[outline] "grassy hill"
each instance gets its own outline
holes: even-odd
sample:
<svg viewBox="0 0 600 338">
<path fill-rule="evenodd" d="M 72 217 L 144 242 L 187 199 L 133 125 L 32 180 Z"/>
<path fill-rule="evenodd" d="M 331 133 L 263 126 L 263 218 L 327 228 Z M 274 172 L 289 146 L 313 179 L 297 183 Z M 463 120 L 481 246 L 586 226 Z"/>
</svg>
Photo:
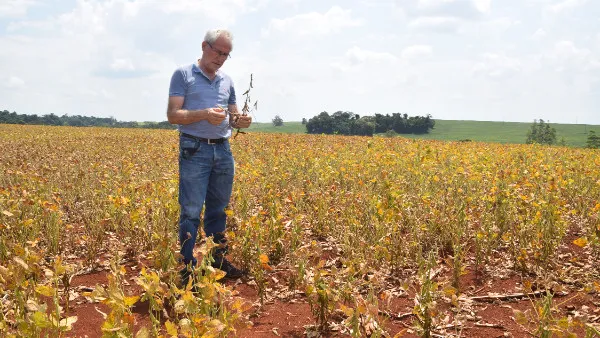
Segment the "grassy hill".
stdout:
<svg viewBox="0 0 600 338">
<path fill-rule="evenodd" d="M 429 139 L 455 141 L 469 139 L 473 141 L 501 143 L 525 143 L 528 130 L 530 129 L 531 123 L 509 122 L 477 121 L 445 120 L 436 120 L 435 128 L 428 134 L 424 135 L 400 135 L 404 137 L 419 139 Z M 551 123 L 550 125 L 556 129 L 558 142 L 564 138 L 567 145 L 572 146 L 581 147 L 585 146 L 589 131 L 593 130 L 600 136 L 600 125 L 570 124 L 559 124 Z M 270 123 L 253 123 L 249 129 L 250 132 L 281 133 L 306 133 L 306 128 L 299 122 L 285 122 L 283 127 L 275 127 Z"/>
</svg>

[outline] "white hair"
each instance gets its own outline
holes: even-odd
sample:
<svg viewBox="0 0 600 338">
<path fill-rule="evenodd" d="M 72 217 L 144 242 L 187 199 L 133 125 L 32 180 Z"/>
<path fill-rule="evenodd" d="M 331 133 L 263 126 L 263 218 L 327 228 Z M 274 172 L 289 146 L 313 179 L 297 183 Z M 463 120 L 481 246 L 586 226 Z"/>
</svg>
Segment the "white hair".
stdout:
<svg viewBox="0 0 600 338">
<path fill-rule="evenodd" d="M 204 41 L 209 43 L 212 44 L 221 36 L 228 40 L 231 44 L 233 40 L 233 36 L 231 32 L 225 29 L 212 29 L 207 31 L 205 37 L 204 36 Z"/>
</svg>

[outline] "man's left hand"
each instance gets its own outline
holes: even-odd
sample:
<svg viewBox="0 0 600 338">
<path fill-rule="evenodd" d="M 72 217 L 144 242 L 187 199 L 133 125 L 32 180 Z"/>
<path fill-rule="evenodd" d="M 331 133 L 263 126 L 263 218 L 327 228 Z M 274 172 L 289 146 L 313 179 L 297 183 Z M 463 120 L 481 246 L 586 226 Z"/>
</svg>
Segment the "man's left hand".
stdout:
<svg viewBox="0 0 600 338">
<path fill-rule="evenodd" d="M 236 128 L 247 128 L 251 125 L 252 121 L 252 117 L 248 115 L 243 115 L 238 117 L 236 124 Z"/>
</svg>

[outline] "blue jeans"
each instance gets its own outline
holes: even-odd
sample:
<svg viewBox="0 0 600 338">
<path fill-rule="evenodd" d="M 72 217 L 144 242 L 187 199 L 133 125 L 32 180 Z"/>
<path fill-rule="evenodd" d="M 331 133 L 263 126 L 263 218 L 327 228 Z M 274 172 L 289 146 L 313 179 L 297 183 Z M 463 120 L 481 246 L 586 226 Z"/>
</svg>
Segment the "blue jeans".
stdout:
<svg viewBox="0 0 600 338">
<path fill-rule="evenodd" d="M 225 209 L 229 202 L 231 194 L 234 175 L 234 161 L 228 140 L 221 144 L 209 144 L 181 135 L 180 140 L 179 171 L 179 202 L 180 206 L 179 237 L 184 263 L 196 266 L 197 262 L 193 255 L 193 249 L 195 245 L 203 206 L 205 207 L 204 214 L 204 230 L 207 237 L 224 232 L 226 225 L 226 216 Z"/>
</svg>

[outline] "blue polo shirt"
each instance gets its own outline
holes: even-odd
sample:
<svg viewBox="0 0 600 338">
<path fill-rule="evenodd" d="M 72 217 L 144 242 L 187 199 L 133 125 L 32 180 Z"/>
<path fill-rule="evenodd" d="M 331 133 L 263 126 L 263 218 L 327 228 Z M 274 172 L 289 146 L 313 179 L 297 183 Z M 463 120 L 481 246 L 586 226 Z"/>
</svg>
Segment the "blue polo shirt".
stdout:
<svg viewBox="0 0 600 338">
<path fill-rule="evenodd" d="M 196 63 L 180 67 L 173 73 L 170 84 L 169 92 L 169 96 L 180 96 L 184 97 L 184 101 L 182 109 L 191 110 L 198 110 L 220 106 L 227 108 L 227 104 L 236 104 L 236 97 L 233 82 L 231 78 L 220 70 L 217 71 L 215 79 L 212 81 L 206 76 Z M 185 125 L 178 125 L 178 131 L 200 137 L 212 139 L 221 138 L 230 138 L 232 129 L 229 125 L 229 116 L 228 115 L 219 126 L 215 126 L 204 120 Z"/>
</svg>

